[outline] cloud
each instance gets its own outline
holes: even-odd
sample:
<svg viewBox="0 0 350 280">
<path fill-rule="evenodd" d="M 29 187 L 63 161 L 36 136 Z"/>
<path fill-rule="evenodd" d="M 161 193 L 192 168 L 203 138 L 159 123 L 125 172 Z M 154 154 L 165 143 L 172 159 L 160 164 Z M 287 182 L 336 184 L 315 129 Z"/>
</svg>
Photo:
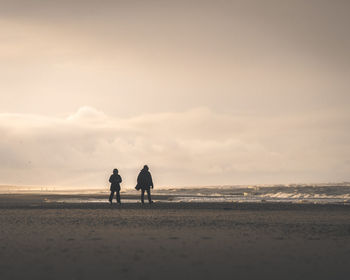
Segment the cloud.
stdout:
<svg viewBox="0 0 350 280">
<path fill-rule="evenodd" d="M 251 116 L 219 114 L 206 108 L 198 108 L 178 113 L 160 113 L 120 119 L 110 117 L 98 110 L 85 106 L 69 116 L 60 118 L 19 114 L 0 114 L 0 160 L 1 168 L 0 173 L 3 184 L 13 184 L 99 187 L 106 186 L 106 179 L 113 168 L 117 167 L 124 177 L 124 186 L 133 186 L 138 170 L 145 164 L 149 164 L 158 185 L 197 185 L 318 181 L 336 181 L 349 179 L 350 133 L 345 128 L 349 123 L 349 117 L 332 112 L 323 112 L 295 117 L 274 118 Z"/>
<path fill-rule="evenodd" d="M 88 106 L 84 106 L 80 108 L 79 108 L 77 112 L 68 116 L 67 120 L 72 121 L 81 121 L 79 122 L 88 121 L 93 122 L 97 121 L 99 122 L 107 120 L 107 116 L 102 112 L 97 110 L 94 108 Z"/>
</svg>

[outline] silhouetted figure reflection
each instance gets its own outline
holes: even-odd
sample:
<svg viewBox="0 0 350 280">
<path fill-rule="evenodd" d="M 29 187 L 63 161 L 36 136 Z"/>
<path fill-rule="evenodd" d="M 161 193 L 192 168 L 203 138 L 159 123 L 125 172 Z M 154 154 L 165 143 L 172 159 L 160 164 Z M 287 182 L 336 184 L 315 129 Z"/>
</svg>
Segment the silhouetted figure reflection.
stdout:
<svg viewBox="0 0 350 280">
<path fill-rule="evenodd" d="M 110 176 L 109 181 L 111 183 L 110 190 L 111 192 L 109 198 L 110 203 L 112 204 L 113 197 L 115 192 L 116 192 L 116 197 L 117 203 L 121 204 L 120 197 L 120 183 L 122 182 L 122 178 L 121 177 L 118 173 L 118 169 L 114 169 L 113 172 L 114 173 Z"/>
<path fill-rule="evenodd" d="M 140 172 L 137 178 L 137 184 L 136 189 L 141 189 L 141 203 L 144 204 L 144 194 L 146 190 L 148 197 L 148 199 L 149 203 L 153 203 L 152 199 L 151 198 L 150 188 L 154 189 L 153 188 L 153 183 L 151 174 L 147 165 L 146 164 Z"/>
</svg>

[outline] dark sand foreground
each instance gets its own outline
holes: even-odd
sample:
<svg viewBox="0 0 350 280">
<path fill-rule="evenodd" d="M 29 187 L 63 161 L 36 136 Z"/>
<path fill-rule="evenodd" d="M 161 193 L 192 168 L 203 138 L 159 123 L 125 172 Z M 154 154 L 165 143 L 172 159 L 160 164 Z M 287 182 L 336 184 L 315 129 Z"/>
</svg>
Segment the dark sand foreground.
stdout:
<svg viewBox="0 0 350 280">
<path fill-rule="evenodd" d="M 350 279 L 350 205 L 318 205 L 255 203 L 180 203 L 160 202 L 153 205 L 125 204 L 119 207 L 101 203 L 88 203 L 84 204 L 48 202 L 45 198 L 55 201 L 58 197 L 54 195 L 4 195 L 0 196 L 0 279 L 179 279 Z"/>
</svg>

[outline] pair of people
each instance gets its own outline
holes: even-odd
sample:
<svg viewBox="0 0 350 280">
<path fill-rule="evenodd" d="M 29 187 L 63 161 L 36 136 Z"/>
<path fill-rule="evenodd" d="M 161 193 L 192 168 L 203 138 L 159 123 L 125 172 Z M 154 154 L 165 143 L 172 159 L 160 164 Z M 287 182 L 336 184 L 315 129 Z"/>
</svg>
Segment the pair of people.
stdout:
<svg viewBox="0 0 350 280">
<path fill-rule="evenodd" d="M 146 164 L 140 172 L 137 178 L 137 184 L 135 188 L 137 190 L 141 190 L 141 203 L 144 204 L 144 195 L 145 191 L 147 192 L 148 200 L 150 204 L 153 203 L 151 196 L 150 189 L 152 188 L 153 190 L 153 182 L 151 174 L 147 165 Z M 110 190 L 111 192 L 109 197 L 109 201 L 112 205 L 113 196 L 114 198 L 114 193 L 116 193 L 116 199 L 118 204 L 121 204 L 120 193 L 120 183 L 122 182 L 122 178 L 121 177 L 118 173 L 118 169 L 113 169 L 113 173 L 110 177 L 109 182 L 111 183 Z"/>
</svg>

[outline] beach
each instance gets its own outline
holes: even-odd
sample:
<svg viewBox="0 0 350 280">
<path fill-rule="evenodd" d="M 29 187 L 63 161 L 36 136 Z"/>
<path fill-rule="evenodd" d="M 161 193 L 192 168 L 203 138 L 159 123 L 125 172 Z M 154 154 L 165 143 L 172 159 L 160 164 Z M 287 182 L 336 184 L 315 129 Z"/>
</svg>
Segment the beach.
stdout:
<svg viewBox="0 0 350 280">
<path fill-rule="evenodd" d="M 152 205 L 136 203 L 124 203 L 120 206 L 107 204 L 107 194 L 95 194 L 94 199 L 106 199 L 105 203 L 100 202 L 80 203 L 66 202 L 70 199 L 87 199 L 88 195 L 30 194 L 0 194 L 0 279 L 97 279 L 108 278 L 131 279 L 331 279 L 346 279 L 350 271 L 350 206 L 338 204 L 310 204 L 284 203 L 180 202 L 176 203 L 168 202 L 168 197 L 160 195 L 153 196 L 156 202 Z M 130 201 L 137 201 L 139 197 L 135 195 L 123 196 Z"/>
</svg>

